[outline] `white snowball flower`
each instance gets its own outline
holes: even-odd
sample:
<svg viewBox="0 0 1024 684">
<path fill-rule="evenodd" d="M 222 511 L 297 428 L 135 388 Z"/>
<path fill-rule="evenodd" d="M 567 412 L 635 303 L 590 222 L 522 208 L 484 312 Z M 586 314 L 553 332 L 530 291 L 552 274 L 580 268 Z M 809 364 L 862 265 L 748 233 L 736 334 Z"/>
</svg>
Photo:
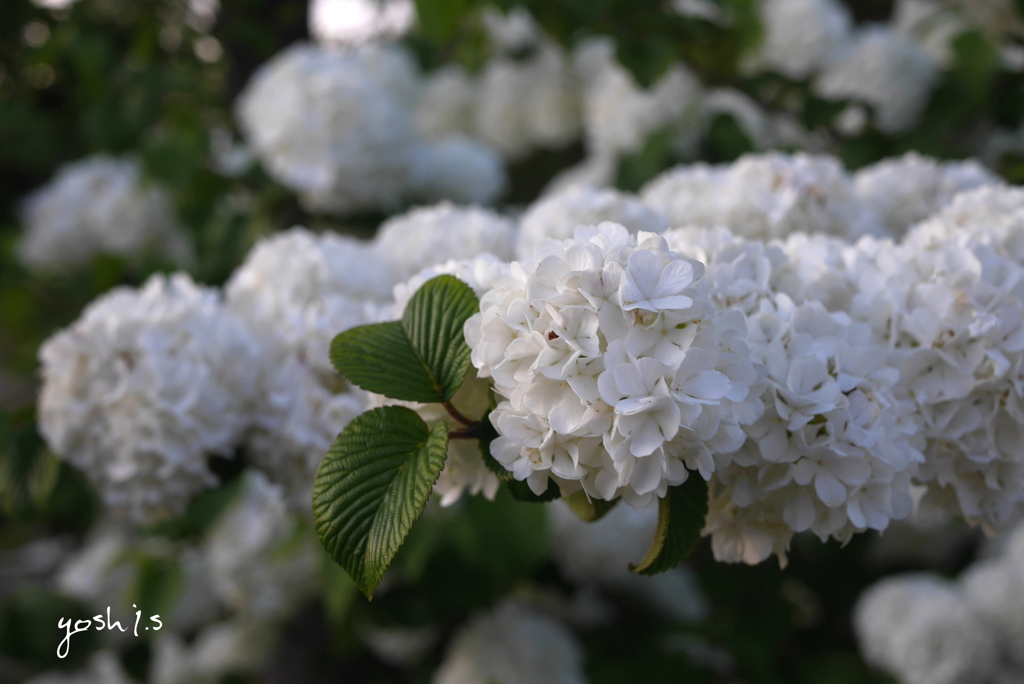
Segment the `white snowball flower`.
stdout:
<svg viewBox="0 0 1024 684">
<path fill-rule="evenodd" d="M 470 259 L 486 251 L 502 259 L 511 259 L 516 227 L 514 222 L 491 211 L 478 207 L 457 207 L 446 201 L 433 206 L 416 208 L 400 215 L 393 216 L 382 224 L 375 238 L 373 247 L 379 258 L 389 264 L 392 272 L 398 280 L 408 279 L 419 271 L 450 259 Z"/>
<path fill-rule="evenodd" d="M 265 343 L 265 371 L 260 375 L 261 387 L 246 445 L 251 460 L 275 482 L 284 486 L 292 509 L 311 516 L 311 491 L 316 469 L 336 435 L 367 406 L 364 393 L 341 382 L 329 361 L 329 347 L 334 336 L 350 328 L 379 319 L 393 281 L 386 263 L 377 256 L 368 243 L 330 233 L 316 235 L 299 227 L 260 241 L 226 285 L 228 307 L 247 321 Z"/>
<path fill-rule="evenodd" d="M 1024 457 L 1019 451 L 1024 398 L 1024 268 L 998 254 L 991 247 L 977 244 L 968 233 L 918 244 L 887 245 L 860 266 L 859 307 L 874 313 L 876 332 L 892 350 L 892 361 L 900 370 L 899 392 L 914 402 L 928 441 L 925 463 L 917 475 L 918 481 L 929 485 L 928 501 L 962 514 L 991 532 L 1014 519 L 1024 502 Z"/>
<path fill-rule="evenodd" d="M 446 462 L 433 491 L 441 497 L 441 506 L 449 506 L 458 501 L 465 492 L 471 495 L 482 494 L 491 501 L 496 495 L 501 481 L 484 463 L 477 440 L 449 440 Z M 471 287 L 478 296 L 487 291 L 496 279 L 508 274 L 508 265 L 486 252 L 472 260 L 450 261 L 424 270 L 405 282 L 395 286 L 395 305 L 391 318 L 400 319 L 410 299 L 423 284 L 440 275 L 453 275 Z M 480 420 L 489 405 L 489 382 L 478 377 L 471 370 L 451 401 L 456 410 L 470 420 Z M 464 426 L 453 418 L 441 404 L 424 404 L 394 400 L 378 395 L 371 395 L 372 406 L 399 405 L 414 409 L 427 424 L 439 421 L 447 422 L 450 430 L 460 429 Z"/>
<path fill-rule="evenodd" d="M 479 77 L 474 134 L 495 148 L 508 159 L 520 159 L 536 148 L 564 146 L 578 137 L 580 130 L 580 115 L 576 81 L 568 59 L 561 47 L 547 40 L 539 45 L 533 55 L 522 61 L 499 57 L 490 60 Z"/>
<path fill-rule="evenodd" d="M 460 204 L 491 204 L 501 196 L 508 183 L 507 175 L 502 158 L 488 144 L 458 134 L 435 142 L 418 144 L 413 151 L 409 180 L 409 192 L 412 197 L 420 201 L 432 203 L 447 199 Z"/>
<path fill-rule="evenodd" d="M 606 221 L 624 225 L 633 235 L 639 231 L 662 233 L 668 226 L 667 219 L 648 207 L 635 196 L 612 189 L 597 189 L 584 185 L 577 185 L 543 197 L 527 208 L 521 218 L 516 253 L 519 260 L 532 259 L 536 247 L 545 239 L 563 240 L 571 238 L 576 227 L 582 225 L 594 225 Z"/>
<path fill-rule="evenodd" d="M 244 474 L 238 496 L 220 516 L 206 535 L 203 548 L 213 587 L 222 601 L 241 615 L 261 621 L 272 621 L 286 618 L 304 599 L 316 593 L 318 588 L 321 557 L 317 542 L 288 512 L 282 489 L 268 481 L 262 473 L 251 471 Z"/>
<path fill-rule="evenodd" d="M 673 226 L 697 225 L 706 227 L 725 226 L 741 237 L 765 240 L 784 237 L 793 232 L 824 233 L 848 237 L 879 233 L 883 230 L 876 215 L 856 197 L 852 183 L 837 159 L 822 155 L 768 153 L 745 155 L 731 165 L 713 166 L 698 164 L 671 169 L 649 182 L 640 192 L 641 198 L 651 207 L 667 216 Z"/>
<path fill-rule="evenodd" d="M 136 261 L 148 255 L 161 255 L 179 264 L 188 263 L 192 257 L 190 245 L 175 222 L 170 197 L 159 186 L 143 183 L 141 166 L 136 159 L 120 159 L 97 154 L 61 167 L 52 181 L 26 198 L 22 211 L 26 233 L 18 247 L 19 259 L 30 270 L 43 272 L 84 265 L 97 254 L 109 254 Z"/>
<path fill-rule="evenodd" d="M 343 51 L 331 51 L 300 43 L 279 54 L 257 71 L 236 104 L 236 111 L 243 133 L 271 176 L 297 193 L 307 210 L 342 214 L 366 210 L 391 210 L 398 206 L 404 193 L 412 147 L 415 141 L 413 113 L 417 87 L 415 68 L 409 55 L 397 48 L 366 45 Z"/>
<path fill-rule="evenodd" d="M 631 74 L 614 59 L 614 45 L 601 39 L 582 42 L 576 53 L 577 69 L 585 86 L 583 98 L 583 115 L 586 143 L 589 154 L 597 156 L 629 154 L 642 148 L 648 136 L 667 126 L 685 138 L 686 133 L 700 125 L 701 85 L 697 77 L 682 63 L 673 64 L 648 90 L 641 89 Z"/>
<path fill-rule="evenodd" d="M 308 9 L 308 22 L 311 35 L 319 42 L 329 44 L 352 45 L 374 40 L 397 38 L 408 31 L 416 22 L 416 9 L 412 0 L 311 0 Z"/>
<path fill-rule="evenodd" d="M 416 129 L 420 136 L 429 141 L 440 140 L 452 135 L 472 133 L 474 127 L 477 95 L 477 85 L 461 65 L 453 64 L 443 67 L 427 75 L 424 81 L 422 92 L 416 111 Z"/>
<path fill-rule="evenodd" d="M 858 600 L 854 613 L 854 626 L 864 658 L 871 664 L 889 671 L 906 684 L 965 684 L 969 682 L 989 682 L 998 666 L 997 636 L 954 586 L 930 575 L 907 575 L 883 580 L 869 588 Z"/>
<path fill-rule="evenodd" d="M 824 98 L 860 100 L 872 106 L 875 113 L 875 125 L 884 133 L 896 133 L 904 131 L 913 126 L 926 104 L 932 88 L 938 76 L 938 67 L 921 48 L 889 27 L 877 25 L 859 30 L 848 45 L 838 54 L 814 82 L 814 90 Z"/>
<path fill-rule="evenodd" d="M 703 265 L 670 252 L 660 236 L 642 232 L 634 237 L 622 226 L 606 223 L 596 227 L 578 227 L 573 240 L 545 242 L 532 262 L 512 264 L 510 276 L 499 278 L 481 300 L 481 312 L 466 322 L 466 336 L 479 377 L 493 377 L 497 394 L 504 398 L 490 417 L 501 436 L 491 444 L 492 455 L 537 494 L 544 492 L 552 478 L 565 495 L 583 488 L 589 496 L 609 500 L 621 496 L 633 507 L 646 508 L 697 469 L 706 480 L 714 470 L 711 450 L 728 452 L 739 447 L 744 437 L 738 421 L 753 422 L 757 414 L 756 397 L 748 396 L 759 375 L 749 360 L 742 315 L 716 316 L 703 281 Z"/>
<path fill-rule="evenodd" d="M 799 80 L 807 78 L 828 62 L 830 56 L 840 49 L 849 38 L 852 22 L 848 11 L 838 0 L 766 0 L 760 7 L 764 34 L 761 45 L 748 66 L 757 69 L 775 71 L 792 79 Z"/>
<path fill-rule="evenodd" d="M 920 247 L 956 236 L 969 235 L 973 241 L 990 247 L 1002 256 L 1019 264 L 1024 264 L 1024 189 L 1004 184 L 991 184 L 957 194 L 945 208 L 911 229 L 904 240 L 906 244 Z"/>
<path fill-rule="evenodd" d="M 946 4 L 932 0 L 896 0 L 892 24 L 899 33 L 908 37 L 921 47 L 933 61 L 945 67 L 951 66 L 956 57 L 953 47 L 953 41 L 963 32 L 970 28 L 969 24 Z"/>
<path fill-rule="evenodd" d="M 489 613 L 474 618 L 456 634 L 449 646 L 445 658 L 433 675 L 433 684 L 479 684 L 496 681 L 506 684 L 582 684 L 587 681 L 584 671 L 582 649 L 573 634 L 559 622 L 531 611 L 511 601 L 506 601 Z"/>
<path fill-rule="evenodd" d="M 54 452 L 84 472 L 98 489 L 106 505 L 142 523 L 166 514 L 180 513 L 193 495 L 217 482 L 207 465 L 207 455 L 230 455 L 249 425 L 262 359 L 254 334 L 224 306 L 217 292 L 195 285 L 186 274 L 170 276 L 153 275 L 141 289 L 116 288 L 87 307 L 77 322 L 47 340 L 40 349 L 43 383 L 39 404 L 39 427 Z"/>
<path fill-rule="evenodd" d="M 980 187 L 999 185 L 1003 181 L 976 161 L 942 162 L 910 151 L 901 157 L 884 160 L 859 170 L 853 177 L 857 196 L 879 214 L 890 233 L 899 237 L 914 224 L 928 217 L 948 205 L 958 193 Z"/>
<path fill-rule="evenodd" d="M 1024 571 L 1014 557 L 1003 557 L 992 560 L 977 562 L 962 575 L 959 580 L 966 599 L 977 613 L 991 626 L 997 630 L 1000 644 L 1004 652 L 1019 669 L 1024 670 Z"/>
</svg>

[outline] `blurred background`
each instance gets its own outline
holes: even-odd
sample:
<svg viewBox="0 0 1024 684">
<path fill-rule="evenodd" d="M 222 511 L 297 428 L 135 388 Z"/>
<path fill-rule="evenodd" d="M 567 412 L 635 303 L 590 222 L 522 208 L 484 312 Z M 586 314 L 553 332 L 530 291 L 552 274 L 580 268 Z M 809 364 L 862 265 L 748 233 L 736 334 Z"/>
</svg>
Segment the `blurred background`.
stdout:
<svg viewBox="0 0 1024 684">
<path fill-rule="evenodd" d="M 653 579 L 630 575 L 625 562 L 641 557 L 655 522 L 622 506 L 588 527 L 560 505 L 516 502 L 502 489 L 494 501 L 469 495 L 450 508 L 431 503 L 374 600 L 368 603 L 322 551 L 308 522 L 262 474 L 247 468 L 245 449 L 209 461 L 217 483 L 160 520 L 130 527 L 112 520 L 85 475 L 50 451 L 36 424 L 40 345 L 113 287 L 142 285 L 153 273 L 186 270 L 199 284 L 220 288 L 260 240 L 297 225 L 369 240 L 389 216 L 423 203 L 482 204 L 515 218 L 541 196 L 580 181 L 632 192 L 677 163 L 730 163 L 745 154 L 773 150 L 835 154 L 849 172 L 911 151 L 943 160 L 975 159 L 1010 184 L 1024 182 L 1024 6 L 1013 0 L 849 0 L 845 2 L 716 0 L 253 0 L 3 0 L 0 29 L 0 682 L 60 683 L 571 682 L 661 681 L 838 684 L 897 681 L 865 663 L 850 620 L 860 593 L 884 577 L 924 569 L 955 579 L 976 560 L 1003 553 L 962 521 L 911 520 L 841 545 L 798 534 L 784 570 L 774 559 L 753 567 L 715 563 L 706 539 L 686 566 Z M 58 659 L 59 618 L 85 619 L 111 606 L 116 618 L 134 623 L 135 605 L 164 619 L 164 629 L 138 636 L 92 630 L 72 637 L 69 657 Z M 309 138 L 298 139 L 303 98 L 319 93 L 368 106 L 309 112 Z M 323 138 L 365 119 L 367 133 L 336 150 Z M 385 161 L 401 153 L 417 171 L 395 181 Z M 372 44 L 383 44 L 404 62 L 358 57 Z M 338 200 L 340 187 L 363 175 L 374 187 Z M 291 60 L 314 73 L 304 94 L 288 89 L 306 76 Z M 383 101 L 407 103 L 408 112 L 373 108 Z"/>
</svg>

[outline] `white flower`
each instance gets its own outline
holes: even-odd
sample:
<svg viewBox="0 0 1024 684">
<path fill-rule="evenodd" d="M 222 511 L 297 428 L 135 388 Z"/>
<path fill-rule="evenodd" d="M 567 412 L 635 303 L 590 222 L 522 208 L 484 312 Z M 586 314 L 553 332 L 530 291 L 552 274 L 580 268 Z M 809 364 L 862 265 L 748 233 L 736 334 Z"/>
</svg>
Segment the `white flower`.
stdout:
<svg viewBox="0 0 1024 684">
<path fill-rule="evenodd" d="M 382 224 L 374 240 L 373 247 L 379 259 L 387 263 L 397 280 L 404 280 L 422 270 L 451 259 L 471 259 L 486 251 L 501 259 L 511 258 L 515 235 L 514 222 L 491 211 L 478 207 L 456 207 L 447 201 L 434 206 L 417 208 L 400 215 L 393 216 Z"/>
<path fill-rule="evenodd" d="M 938 75 L 938 67 L 921 48 L 889 27 L 878 25 L 860 29 L 845 48 L 831 60 L 829 65 L 814 82 L 814 90 L 824 98 L 860 100 L 872 106 L 875 114 L 875 124 L 883 133 L 898 133 L 912 127 L 923 110 Z"/>
<path fill-rule="evenodd" d="M 135 159 L 118 159 L 98 154 L 61 167 L 49 184 L 36 191 L 25 200 L 22 212 L 26 233 L 18 248 L 20 261 L 32 271 L 56 271 L 63 268 L 81 266 L 98 254 L 110 254 L 137 261 L 147 256 L 160 255 L 176 263 L 187 264 L 192 258 L 190 245 L 174 220 L 171 200 L 165 191 L 156 185 L 143 183 L 141 166 Z"/>
<path fill-rule="evenodd" d="M 580 134 L 580 116 L 576 82 L 569 62 L 562 48 L 550 40 L 544 40 L 524 62 L 496 56 L 487 63 L 479 79 L 475 125 L 473 133 L 509 159 L 520 159 L 534 149 L 545 147 L 560 147 L 571 143 Z"/>
<path fill-rule="evenodd" d="M 960 235 L 969 235 L 973 241 L 990 247 L 1002 256 L 1019 264 L 1024 264 L 1024 189 L 1004 184 L 991 184 L 957 194 L 947 206 L 908 231 L 905 241 L 908 245 L 924 248 L 928 245 Z"/>
<path fill-rule="evenodd" d="M 573 634 L 558 622 L 510 601 L 505 601 L 489 613 L 475 617 L 456 634 L 448 647 L 444 660 L 435 672 L 432 680 L 434 684 L 474 684 L 482 682 L 497 681 L 507 684 L 582 684 L 587 681 L 583 667 L 583 652 Z"/>
<path fill-rule="evenodd" d="M 761 155 L 745 155 L 730 166 L 709 167 L 701 164 L 674 168 L 649 182 L 641 191 L 641 197 L 648 205 L 667 216 L 673 226 L 696 225 L 706 227 L 725 226 L 739 236 L 764 240 L 784 237 L 793 232 L 824 233 L 847 237 L 881 233 L 882 227 L 876 215 L 855 196 L 852 182 L 836 159 L 822 155 L 768 153 Z"/>
<path fill-rule="evenodd" d="M 988 682 L 998 667 L 998 637 L 954 586 L 930 575 L 905 575 L 884 580 L 870 587 L 859 599 L 854 612 L 854 626 L 863 655 L 869 663 L 887 670 L 907 684 L 958 684 L 962 682 Z"/>
<path fill-rule="evenodd" d="M 696 76 L 682 63 L 673 64 L 648 90 L 642 90 L 629 72 L 614 59 L 614 44 L 602 37 L 582 42 L 576 49 L 577 70 L 584 84 L 583 115 L 587 151 L 593 156 L 622 155 L 641 149 L 649 135 L 669 126 L 685 139 L 690 130 L 699 126 L 701 85 Z"/>
<path fill-rule="evenodd" d="M 622 495 L 631 506 L 646 507 L 686 478 L 689 467 L 708 479 L 715 467 L 708 450 L 735 449 L 743 442 L 737 420 L 757 418 L 756 397 L 747 396 L 757 377 L 742 339 L 743 317 L 718 317 L 708 298 L 702 265 L 669 251 L 666 242 L 653 233 L 640 232 L 635 238 L 622 226 L 605 222 L 597 227 L 579 227 L 573 240 L 541 242 L 534 259 L 522 265 L 513 262 L 510 273 L 497 279 L 481 300 L 481 311 L 466 323 L 466 335 L 480 377 L 494 377 L 496 393 L 504 399 L 490 417 L 501 436 L 492 443 L 492 456 L 538 493 L 545 491 L 550 477 L 567 494 L 582 487 L 589 496 L 610 500 Z"/>
<path fill-rule="evenodd" d="M 516 251 L 517 257 L 521 260 L 531 259 L 537 246 L 544 239 L 562 240 L 571 238 L 576 227 L 582 225 L 594 225 L 606 221 L 621 224 L 634 234 L 640 231 L 656 233 L 663 232 L 668 226 L 667 220 L 634 196 L 611 189 L 598 189 L 582 184 L 571 186 L 561 191 L 543 197 L 530 206 L 521 218 Z"/>
<path fill-rule="evenodd" d="M 259 399 L 252 416 L 253 426 L 246 438 L 247 452 L 256 466 L 285 488 L 287 499 L 295 511 L 311 516 L 311 491 L 315 472 L 327 449 L 347 423 L 367 408 L 365 393 L 344 384 L 331 366 L 328 349 L 334 336 L 352 327 L 377 320 L 385 306 L 391 284 L 390 270 L 367 243 L 329 233 L 315 235 L 299 227 L 260 241 L 225 286 L 229 308 L 247 321 L 264 343 Z"/>
<path fill-rule="evenodd" d="M 417 132 L 427 141 L 441 140 L 452 135 L 469 134 L 473 131 L 475 119 L 477 86 L 461 65 L 453 64 L 443 67 L 427 75 L 425 79 L 415 115 Z"/>
<path fill-rule="evenodd" d="M 914 224 L 930 216 L 950 203 L 958 193 L 979 187 L 999 185 L 1002 181 L 976 161 L 952 162 L 941 162 L 910 152 L 901 157 L 882 161 L 859 170 L 854 177 L 857 196 L 876 211 L 883 220 L 889 232 L 898 237 Z"/>
<path fill-rule="evenodd" d="M 413 112 L 417 87 L 415 68 L 409 55 L 397 48 L 366 45 L 341 51 L 331 51 L 300 43 L 279 54 L 257 71 L 236 104 L 237 117 L 247 140 L 271 176 L 297 193 L 307 210 L 342 214 L 356 211 L 393 209 L 398 206 L 404 193 L 414 138 Z"/>
<path fill-rule="evenodd" d="M 409 177 L 409 194 L 418 200 L 431 203 L 446 199 L 463 204 L 491 204 L 502 194 L 507 184 L 507 176 L 503 160 L 491 147 L 480 141 L 459 135 L 445 138 L 436 142 L 420 144 L 414 148 Z"/>
<path fill-rule="evenodd" d="M 246 326 L 223 306 L 217 292 L 199 287 L 182 273 L 169 278 L 154 276 L 139 290 L 117 288 L 90 305 L 73 325 L 50 338 L 40 349 L 43 383 L 39 404 L 39 427 L 53 451 L 84 472 L 98 489 L 106 505 L 142 523 L 165 514 L 180 513 L 193 495 L 217 481 L 206 465 L 208 455 L 230 455 L 248 426 L 262 364 L 261 349 Z"/>
<path fill-rule="evenodd" d="M 288 512 L 281 488 L 270 483 L 261 473 L 250 471 L 245 473 L 237 497 L 221 515 L 206 536 L 203 547 L 213 587 L 222 601 L 241 615 L 263 621 L 285 619 L 303 600 L 317 591 L 321 558 L 317 542 Z"/>
<path fill-rule="evenodd" d="M 309 32 L 320 44 L 355 45 L 375 40 L 398 38 L 416 23 L 416 9 L 412 0 L 385 0 L 381 3 L 374 0 L 310 0 L 308 11 Z"/>
<path fill-rule="evenodd" d="M 760 6 L 764 36 L 757 52 L 750 61 L 749 67 L 775 71 L 795 80 L 805 79 L 826 64 L 831 56 L 844 45 L 849 38 L 851 18 L 843 4 L 835 0 L 767 0 Z"/>
</svg>

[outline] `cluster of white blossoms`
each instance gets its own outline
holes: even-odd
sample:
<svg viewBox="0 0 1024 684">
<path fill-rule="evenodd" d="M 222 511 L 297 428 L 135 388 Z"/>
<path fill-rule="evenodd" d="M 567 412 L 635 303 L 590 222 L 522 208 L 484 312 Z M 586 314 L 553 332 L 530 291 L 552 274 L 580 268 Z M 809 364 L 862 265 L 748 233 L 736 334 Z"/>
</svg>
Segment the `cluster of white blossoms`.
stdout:
<svg viewBox="0 0 1024 684">
<path fill-rule="evenodd" d="M 854 176 L 855 191 L 860 200 L 875 210 L 890 234 L 900 237 L 913 225 L 936 213 L 950 203 L 957 194 L 974 188 L 1003 184 L 1001 179 L 976 161 L 942 162 L 909 151 L 901 157 L 885 160 L 860 169 Z"/>
<path fill-rule="evenodd" d="M 309 513 L 313 480 L 321 458 L 340 431 L 367 407 L 365 394 L 341 381 L 331 367 L 328 354 L 332 338 L 344 330 L 379 319 L 392 284 L 390 265 L 379 258 L 369 243 L 329 233 L 316 235 L 299 227 L 259 242 L 225 286 L 227 306 L 246 322 L 263 345 L 261 364 L 252 370 L 262 381 L 251 418 L 252 426 L 246 437 L 247 454 L 253 463 L 286 489 L 290 503 L 297 510 Z"/>
<path fill-rule="evenodd" d="M 469 682 L 501 682 L 505 684 L 583 684 L 589 680 L 584 673 L 582 648 L 572 633 L 557 621 L 507 599 L 489 613 L 477 616 L 456 634 L 448 647 L 445 657 L 433 676 L 432 684 L 465 684 Z"/>
<path fill-rule="evenodd" d="M 520 217 L 516 253 L 517 260 L 526 261 L 532 257 L 538 245 L 546 239 L 564 240 L 572 238 L 575 227 L 581 225 L 595 225 L 607 221 L 624 226 L 633 234 L 640 232 L 660 233 L 669 227 L 669 221 L 635 196 L 609 188 L 598 189 L 585 185 L 571 185 L 565 189 L 540 198 Z"/>
<path fill-rule="evenodd" d="M 44 272 L 55 272 L 65 268 L 81 266 L 99 254 L 115 255 L 133 261 L 156 255 L 180 264 L 191 261 L 191 246 L 176 223 L 170 198 L 159 186 L 143 183 L 141 168 L 137 160 L 97 155 L 63 166 L 48 184 L 31 195 L 23 202 L 22 215 L 26 233 L 18 247 L 20 261 L 30 270 Z"/>
<path fill-rule="evenodd" d="M 255 74 L 236 104 L 238 119 L 246 138 L 272 177 L 297 192 L 307 210 L 340 213 L 364 210 L 392 210 L 398 207 L 405 193 L 413 146 L 416 141 L 411 113 L 417 86 L 415 70 L 411 57 L 400 49 L 367 45 L 349 50 L 332 51 L 300 43 L 277 55 Z"/>
<path fill-rule="evenodd" d="M 491 454 L 537 494 L 545 492 L 551 479 L 565 494 L 584 489 L 588 496 L 606 500 L 622 497 L 637 508 L 651 507 L 669 486 L 685 482 L 690 468 L 709 479 L 715 467 L 712 454 L 735 451 L 745 439 L 741 424 L 754 423 L 762 408 L 752 387 L 760 378 L 749 358 L 742 315 L 717 315 L 708 295 L 701 264 L 672 253 L 659 235 L 641 232 L 634 237 L 621 225 L 605 223 L 595 227 L 578 227 L 574 239 L 543 244 L 530 263 L 513 263 L 508 276 L 498 278 L 481 300 L 481 311 L 466 322 L 466 335 L 479 376 L 493 378 L 495 392 L 503 398 L 489 417 L 501 435 L 492 443 Z"/>
<path fill-rule="evenodd" d="M 673 226 L 725 226 L 739 236 L 762 240 L 781 238 L 795 232 L 822 233 L 850 238 L 884 232 L 881 223 L 873 209 L 858 198 L 852 180 L 836 158 L 824 155 L 768 153 L 745 155 L 733 163 L 714 166 L 704 164 L 684 165 L 669 170 L 650 181 L 640 192 L 641 199 L 651 207 L 665 215 Z"/>
<path fill-rule="evenodd" d="M 923 457 L 912 403 L 895 398 L 899 372 L 888 365 L 888 349 L 873 340 L 870 326 L 853 321 L 845 311 L 830 312 L 819 299 L 794 299 L 783 290 L 789 288 L 794 296 L 816 292 L 815 288 L 787 287 L 787 280 L 814 284 L 817 274 L 788 256 L 783 246 L 741 239 L 722 229 L 689 228 L 672 230 L 664 236 L 674 250 L 706 262 L 706 275 L 716 307 L 744 312 L 747 319 L 747 342 L 753 359 L 767 367 L 761 417 L 746 428 L 747 442 L 735 453 L 717 455 L 706 533 L 711 534 L 715 556 L 721 560 L 759 562 L 775 552 L 782 561 L 794 533 L 810 530 L 822 538 L 848 539 L 854 532 L 885 529 L 891 519 L 905 518 L 912 511 L 909 483 Z"/>
<path fill-rule="evenodd" d="M 867 589 L 859 599 L 855 609 L 854 624 L 862 653 L 868 662 L 893 674 L 904 684 L 1008 684 L 1024 679 L 1024 546 L 1024 528 L 1018 527 L 995 553 L 977 561 L 953 581 L 926 574 L 910 574 L 886 579 Z"/>
<path fill-rule="evenodd" d="M 231 455 L 248 424 L 259 375 L 252 371 L 261 364 L 260 351 L 243 322 L 225 308 L 217 291 L 196 286 L 184 273 L 172 277 L 152 276 L 141 289 L 117 288 L 90 305 L 73 325 L 50 338 L 40 349 L 43 383 L 39 401 L 39 428 L 54 452 L 84 472 L 100 491 L 105 505 L 142 521 L 167 513 L 180 513 L 193 495 L 217 481 L 207 465 L 208 455 Z"/>
</svg>

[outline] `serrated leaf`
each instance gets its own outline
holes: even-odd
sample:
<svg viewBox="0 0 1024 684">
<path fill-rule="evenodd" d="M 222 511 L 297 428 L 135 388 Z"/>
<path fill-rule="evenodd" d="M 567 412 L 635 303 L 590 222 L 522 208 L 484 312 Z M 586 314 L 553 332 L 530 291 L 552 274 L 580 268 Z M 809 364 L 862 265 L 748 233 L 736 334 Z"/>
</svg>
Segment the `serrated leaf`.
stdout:
<svg viewBox="0 0 1024 684">
<path fill-rule="evenodd" d="M 652 575 L 667 571 L 677 565 L 690 555 L 700 540 L 708 509 L 707 484 L 697 473 L 691 471 L 686 481 L 681 485 L 669 489 L 667 495 L 659 501 L 659 512 L 657 525 L 652 543 L 642 560 L 636 565 L 630 564 L 629 569 L 634 573 Z"/>
<path fill-rule="evenodd" d="M 480 308 L 474 292 L 464 283 L 451 275 L 441 275 L 425 283 L 409 301 L 401 321 L 364 325 L 343 332 L 332 340 L 330 355 L 334 367 L 350 381 L 365 390 L 399 400 L 431 403 L 448 401 L 458 389 L 470 365 L 470 350 L 463 336 L 464 322 Z"/>
<path fill-rule="evenodd" d="M 568 496 L 563 499 L 567 506 L 584 522 L 594 522 L 600 519 L 605 515 L 618 503 L 618 498 L 611 501 L 589 498 L 584 490 L 580 490 Z"/>
<path fill-rule="evenodd" d="M 370 599 L 414 523 L 423 510 L 444 464 L 447 448 L 447 427 L 442 421 L 429 428 L 415 412 L 405 407 L 385 406 L 362 414 L 346 426 L 319 466 L 314 484 L 313 507 L 315 528 L 324 548 L 349 574 L 363 593 Z"/>
</svg>

